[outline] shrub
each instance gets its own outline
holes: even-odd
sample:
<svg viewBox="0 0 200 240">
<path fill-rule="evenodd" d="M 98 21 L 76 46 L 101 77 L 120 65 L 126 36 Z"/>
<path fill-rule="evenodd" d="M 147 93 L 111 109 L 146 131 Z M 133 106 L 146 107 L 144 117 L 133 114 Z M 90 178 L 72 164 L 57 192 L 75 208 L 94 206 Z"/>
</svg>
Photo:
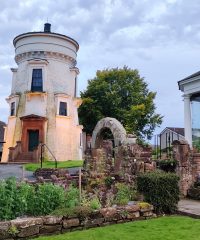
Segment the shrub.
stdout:
<svg viewBox="0 0 200 240">
<path fill-rule="evenodd" d="M 74 208 L 74 212 L 78 217 L 83 218 L 85 218 L 89 216 L 92 212 L 92 209 L 90 207 L 86 206 L 77 206 Z"/>
<path fill-rule="evenodd" d="M 126 185 L 122 183 L 118 183 L 116 184 L 117 192 L 115 198 L 115 203 L 119 205 L 126 205 L 129 201 L 131 198 L 131 191 L 129 187 L 129 186 Z"/>
<path fill-rule="evenodd" d="M 41 185 L 33 186 L 26 183 L 25 182 L 17 183 L 15 178 L 11 178 L 4 181 L 0 181 L 0 220 L 8 220 L 25 215 L 34 215 L 34 216 L 51 213 L 53 210 L 60 206 L 64 203 L 65 196 L 65 192 L 63 188 L 49 183 Z"/>
<path fill-rule="evenodd" d="M 105 181 L 105 185 L 109 188 L 111 187 L 115 180 L 115 178 L 113 177 L 107 176 L 109 177 L 106 177 L 104 181 Z"/>
<path fill-rule="evenodd" d="M 8 230 L 8 232 L 11 236 L 15 237 L 19 232 L 19 231 L 15 225 L 11 225 Z"/>
<path fill-rule="evenodd" d="M 29 199 L 33 199 L 32 198 L 34 195 L 34 188 L 33 186 L 28 184 L 24 182 L 20 182 L 18 186 L 15 197 L 14 196 L 15 202 L 15 203 L 13 211 L 15 212 L 16 216 L 21 216 L 27 213 L 30 206 L 29 205 Z"/>
<path fill-rule="evenodd" d="M 10 178 L 5 181 L 0 181 L 0 219 L 3 220 L 9 220 L 23 215 L 27 213 L 28 205 L 28 197 L 29 195 L 34 196 L 31 194 L 33 187 L 23 182 L 19 183 L 17 183 L 15 178 Z"/>
<path fill-rule="evenodd" d="M 199 200 L 200 200 L 200 187 L 196 187 L 192 186 L 188 191 L 188 197 L 192 199 Z"/>
<path fill-rule="evenodd" d="M 14 196 L 15 198 L 16 192 L 16 183 L 14 179 L 9 179 L 6 181 L 0 181 L 0 219 L 3 220 L 8 220 L 16 217 L 16 215 L 14 211 L 13 210 L 15 203 Z"/>
<path fill-rule="evenodd" d="M 76 216 L 81 218 L 85 218 L 89 216 L 92 212 L 92 209 L 90 207 L 86 206 L 75 206 L 77 207 L 67 208 L 59 208 L 53 211 L 51 214 L 55 216 L 59 216 L 72 217 Z"/>
<path fill-rule="evenodd" d="M 80 201 L 79 200 L 79 192 L 78 188 L 77 188 L 72 185 L 70 185 L 67 191 L 65 196 L 64 207 L 69 208 L 75 207 L 75 206 L 79 205 Z"/>
<path fill-rule="evenodd" d="M 200 179 L 199 179 L 194 183 L 193 187 L 192 185 L 188 191 L 188 196 L 193 199 L 198 200 L 200 200 Z"/>
<path fill-rule="evenodd" d="M 140 209 L 144 209 L 152 207 L 151 206 L 149 203 L 145 202 L 139 202 L 138 205 L 140 208 Z"/>
<path fill-rule="evenodd" d="M 176 210 L 178 201 L 179 201 L 179 190 L 178 183 L 179 177 L 172 173 L 167 173 L 156 171 L 155 172 L 147 173 L 138 176 L 137 180 L 137 184 L 138 190 L 139 192 L 143 193 L 145 200 L 153 205 L 156 212 L 159 213 L 172 213 Z"/>
<path fill-rule="evenodd" d="M 75 213 L 74 212 L 74 208 L 58 208 L 54 210 L 51 214 L 51 215 L 58 216 L 62 216 L 69 217 L 74 215 Z"/>
<path fill-rule="evenodd" d="M 55 185 L 54 185 L 51 183 L 44 183 L 46 184 L 38 185 L 36 188 L 34 194 L 28 198 L 28 213 L 34 216 L 41 215 L 45 215 L 50 213 L 58 207 L 62 205 L 64 203 L 65 195 L 64 189 L 62 187 Z"/>
<path fill-rule="evenodd" d="M 177 164 L 177 161 L 173 159 L 168 159 L 170 160 L 162 160 L 158 161 L 158 165 L 160 169 L 166 172 L 175 172 Z"/>
<path fill-rule="evenodd" d="M 97 191 L 94 195 L 91 195 L 89 196 L 86 191 L 82 191 L 81 200 L 81 207 L 91 208 L 93 210 L 97 210 L 101 208 L 101 204 L 99 198 L 98 199 L 98 195 Z"/>
<path fill-rule="evenodd" d="M 101 204 L 98 198 L 99 197 L 96 197 L 90 200 L 90 206 L 92 210 L 99 210 L 101 208 Z"/>
</svg>

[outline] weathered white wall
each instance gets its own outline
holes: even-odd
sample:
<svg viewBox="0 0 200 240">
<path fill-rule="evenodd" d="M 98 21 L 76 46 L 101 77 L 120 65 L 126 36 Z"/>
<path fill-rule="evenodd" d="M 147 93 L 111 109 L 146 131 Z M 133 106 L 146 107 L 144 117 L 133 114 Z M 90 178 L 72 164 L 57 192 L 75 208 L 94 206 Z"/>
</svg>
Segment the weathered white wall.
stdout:
<svg viewBox="0 0 200 240">
<path fill-rule="evenodd" d="M 10 120 L 8 123 L 8 130 L 6 136 L 6 142 L 4 149 L 3 157 L 4 161 L 7 161 L 8 155 L 8 148 L 16 145 L 16 141 L 20 140 L 22 129 L 20 117 L 30 115 L 32 114 L 47 117 L 47 120 L 45 128 L 45 142 L 58 160 L 65 160 L 82 159 L 82 148 L 80 145 L 80 135 L 82 132 L 82 126 L 79 126 L 78 115 L 77 110 L 81 102 L 78 98 L 74 98 L 75 86 L 75 79 L 79 70 L 75 66 L 76 53 L 78 49 L 76 42 L 67 37 L 64 37 L 56 34 L 48 33 L 50 34 L 35 33 L 15 38 L 14 42 L 16 49 L 16 56 L 15 58 L 18 65 L 18 69 L 13 70 L 13 78 L 11 95 L 19 94 L 20 100 L 17 108 L 15 122 Z M 32 71 L 35 68 L 42 68 L 43 78 L 43 89 L 44 93 L 31 93 Z M 61 101 L 67 102 L 68 112 L 68 116 L 59 116 L 59 102 Z"/>
<path fill-rule="evenodd" d="M 50 33 L 40 33 L 36 34 L 34 33 L 30 33 L 23 36 L 23 35 L 16 38 L 14 42 L 15 44 L 16 51 L 16 55 L 19 54 L 25 53 L 31 51 L 50 51 L 59 53 L 67 55 L 73 58 L 76 58 L 77 47 L 74 40 L 71 40 L 71 39 L 67 37 L 63 37 L 59 35 Z"/>
<path fill-rule="evenodd" d="M 43 94 L 39 95 L 40 94 L 36 95 L 26 94 L 25 110 L 23 114 L 24 116 L 31 115 L 31 114 L 38 115 L 44 117 L 48 116 L 47 115 L 47 110 L 46 112 L 47 106 L 47 99 L 46 95 Z"/>
<path fill-rule="evenodd" d="M 11 116 L 11 117 L 8 118 L 8 124 L 6 129 L 5 127 L 5 135 L 4 139 L 6 143 L 4 143 L 3 148 L 3 150 L 1 162 L 7 162 L 8 158 L 9 151 L 9 147 L 13 147 L 14 143 L 13 140 L 14 142 L 14 135 L 16 123 L 16 117 Z"/>
</svg>

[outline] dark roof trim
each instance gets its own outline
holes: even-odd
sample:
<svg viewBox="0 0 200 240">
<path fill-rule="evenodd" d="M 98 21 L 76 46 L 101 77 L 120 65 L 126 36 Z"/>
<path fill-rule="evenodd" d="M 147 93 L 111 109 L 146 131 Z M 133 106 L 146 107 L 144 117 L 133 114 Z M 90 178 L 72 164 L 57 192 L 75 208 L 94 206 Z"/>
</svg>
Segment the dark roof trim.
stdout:
<svg viewBox="0 0 200 240">
<path fill-rule="evenodd" d="M 185 136 L 184 132 L 184 128 L 171 127 L 167 127 L 159 134 L 163 134 L 163 132 L 167 129 L 173 132 L 175 132 L 175 133 L 184 137 Z"/>
<path fill-rule="evenodd" d="M 191 79 L 195 77 L 199 77 L 198 76 L 200 77 L 200 71 L 199 71 L 195 73 L 191 75 L 190 75 L 187 77 L 179 81 L 178 80 L 179 89 L 180 91 L 180 83 L 183 81 Z"/>
</svg>

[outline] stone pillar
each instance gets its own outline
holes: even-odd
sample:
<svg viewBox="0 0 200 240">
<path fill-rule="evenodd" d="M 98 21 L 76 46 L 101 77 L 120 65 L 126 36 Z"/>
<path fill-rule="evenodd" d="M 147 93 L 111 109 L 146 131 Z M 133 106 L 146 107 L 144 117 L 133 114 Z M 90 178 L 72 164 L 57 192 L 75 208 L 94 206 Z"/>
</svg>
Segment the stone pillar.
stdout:
<svg viewBox="0 0 200 240">
<path fill-rule="evenodd" d="M 179 187 L 180 191 L 183 196 L 187 196 L 187 192 L 190 187 L 192 186 L 193 182 L 193 170 L 192 172 L 193 164 L 193 160 L 190 149 L 189 145 L 186 141 L 182 141 L 176 140 L 173 142 L 173 158 L 178 162 L 176 172 L 180 179 L 179 183 Z"/>
<path fill-rule="evenodd" d="M 185 138 L 189 144 L 191 148 L 192 146 L 192 129 L 191 112 L 190 95 L 184 95 L 184 120 L 185 134 Z"/>
</svg>

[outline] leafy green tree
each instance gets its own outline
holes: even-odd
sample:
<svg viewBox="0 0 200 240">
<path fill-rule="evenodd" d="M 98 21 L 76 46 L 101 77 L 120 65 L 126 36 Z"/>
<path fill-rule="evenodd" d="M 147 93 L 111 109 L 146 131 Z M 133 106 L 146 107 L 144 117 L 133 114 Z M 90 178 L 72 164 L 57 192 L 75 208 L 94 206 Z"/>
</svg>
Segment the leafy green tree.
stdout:
<svg viewBox="0 0 200 240">
<path fill-rule="evenodd" d="M 138 70 L 134 70 L 125 66 L 122 68 L 118 68 L 108 69 L 96 72 L 96 77 L 88 81 L 88 86 L 85 92 L 81 92 L 81 97 L 83 102 L 79 109 L 79 115 L 81 124 L 84 126 L 84 130 L 88 133 L 92 133 L 95 126 L 100 119 L 106 117 L 111 117 L 115 118 L 121 122 L 127 131 L 127 133 L 134 133 L 141 139 L 145 138 L 150 139 L 156 126 L 159 126 L 162 122 L 162 116 L 155 113 L 156 108 L 154 102 L 156 94 L 157 93 L 149 91 L 147 83 L 140 76 Z"/>
</svg>

